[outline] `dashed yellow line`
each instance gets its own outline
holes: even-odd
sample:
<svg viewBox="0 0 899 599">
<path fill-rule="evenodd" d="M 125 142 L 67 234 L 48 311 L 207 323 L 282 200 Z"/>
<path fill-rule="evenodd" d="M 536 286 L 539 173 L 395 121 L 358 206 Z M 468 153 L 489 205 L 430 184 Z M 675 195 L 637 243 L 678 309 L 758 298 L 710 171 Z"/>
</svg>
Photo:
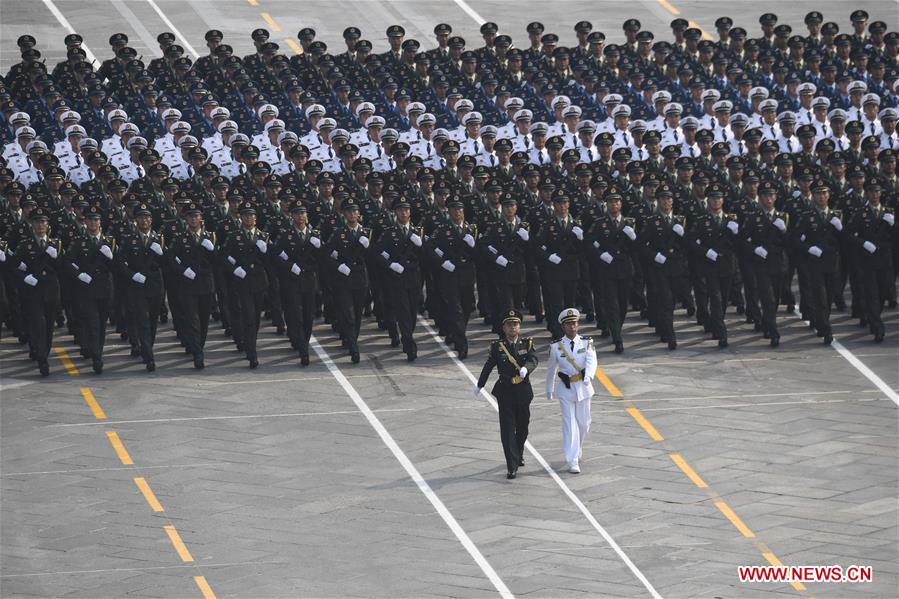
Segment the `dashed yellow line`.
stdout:
<svg viewBox="0 0 899 599">
<path fill-rule="evenodd" d="M 191 555 L 176 529 L 173 525 L 165 525 L 164 529 L 180 558 L 185 562 L 192 562 L 194 561 Z"/>
<path fill-rule="evenodd" d="M 647 433 L 654 441 L 662 441 L 664 438 L 636 407 L 630 407 L 626 410 L 634 419 Z"/>
<path fill-rule="evenodd" d="M 91 389 L 87 387 L 81 387 L 80 389 L 82 395 L 93 415 L 97 419 L 106 419 L 107 417 L 101 406 L 99 404 L 93 394 Z"/>
<path fill-rule="evenodd" d="M 143 495 L 149 505 L 154 512 L 163 512 L 164 510 L 161 504 L 158 500 L 146 481 L 143 477 L 135 477 L 134 482 Z"/>
<path fill-rule="evenodd" d="M 287 45 L 298 55 L 302 55 L 304 52 L 302 47 L 295 40 L 288 38 L 283 39 Z"/>
<path fill-rule="evenodd" d="M 673 461 L 696 486 L 700 488 L 708 488 L 707 484 L 688 464 L 680 454 L 671 454 L 670 456 Z"/>
<path fill-rule="evenodd" d="M 247 0 L 249 4 L 249 5 L 254 7 L 258 6 L 258 1 L 256 0 Z"/>
<path fill-rule="evenodd" d="M 107 431 L 106 434 L 112 446 L 123 465 L 133 465 L 133 461 L 117 433 L 112 431 Z"/>
<path fill-rule="evenodd" d="M 658 0 L 658 3 L 672 14 L 675 15 L 679 15 L 681 11 L 672 5 L 666 0 Z"/>
<path fill-rule="evenodd" d="M 747 538 L 753 538 L 756 536 L 737 515 L 730 507 L 728 504 L 721 500 L 716 500 L 714 503 L 726 518 Z"/>
<path fill-rule="evenodd" d="M 614 397 L 623 397 L 623 393 L 620 390 L 611 380 L 601 368 L 597 367 L 595 374 L 595 376 L 610 394 Z"/>
<path fill-rule="evenodd" d="M 204 576 L 200 575 L 201 576 L 194 576 L 194 580 L 197 586 L 205 599 L 216 599 L 216 596 Z"/>
<path fill-rule="evenodd" d="M 274 20 L 270 14 L 266 12 L 260 13 L 262 17 L 271 28 L 276 32 L 281 32 L 282 30 L 278 23 Z"/>
<path fill-rule="evenodd" d="M 77 368 L 71 360 L 68 355 L 64 348 L 54 348 L 55 352 L 65 368 L 69 375 L 74 377 L 81 375 Z"/>
</svg>

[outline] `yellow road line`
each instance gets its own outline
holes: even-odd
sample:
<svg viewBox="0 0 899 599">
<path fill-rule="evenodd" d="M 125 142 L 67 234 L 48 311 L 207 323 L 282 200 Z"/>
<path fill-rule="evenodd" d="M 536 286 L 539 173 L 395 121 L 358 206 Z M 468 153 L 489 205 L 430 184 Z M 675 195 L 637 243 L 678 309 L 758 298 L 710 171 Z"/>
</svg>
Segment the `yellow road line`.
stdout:
<svg viewBox="0 0 899 599">
<path fill-rule="evenodd" d="M 634 419 L 647 433 L 653 440 L 658 441 L 665 440 L 662 436 L 655 428 L 642 414 L 636 407 L 630 407 L 626 409 Z"/>
<path fill-rule="evenodd" d="M 702 38 L 706 40 L 715 40 L 712 36 L 704 30 L 702 28 L 697 22 L 693 21 L 689 21 L 688 24 L 690 27 L 699 29 L 702 34 Z"/>
<path fill-rule="evenodd" d="M 666 0 L 658 0 L 659 4 L 667 10 L 674 15 L 679 15 L 681 11 L 672 5 Z"/>
<path fill-rule="evenodd" d="M 763 552 L 763 557 L 773 566 L 779 567 L 784 565 L 772 552 L 768 551 L 769 552 Z M 795 581 L 790 583 L 795 590 L 800 591 L 806 590 L 806 587 L 801 583 Z"/>
<path fill-rule="evenodd" d="M 164 529 L 176 551 L 181 559 L 186 562 L 192 562 L 194 561 L 191 555 L 176 529 L 173 525 L 165 525 Z"/>
<path fill-rule="evenodd" d="M 134 481 L 136 485 L 142 493 L 146 501 L 154 512 L 163 512 L 164 510 L 161 504 L 158 500 L 146 481 L 143 477 L 135 477 Z"/>
<path fill-rule="evenodd" d="M 99 404 L 93 394 L 91 389 L 87 387 L 81 387 L 80 389 L 83 397 L 90 409 L 93 415 L 97 419 L 106 419 L 107 417 L 101 406 Z"/>
<path fill-rule="evenodd" d="M 68 355 L 64 348 L 54 348 L 55 352 L 70 376 L 79 376 L 80 373 L 71 360 Z"/>
<path fill-rule="evenodd" d="M 601 368 L 597 367 L 595 376 L 613 397 L 623 397 L 623 394 L 620 390 L 605 373 Z"/>
<path fill-rule="evenodd" d="M 254 6 L 258 6 L 258 1 L 256 0 L 247 0 L 249 4 L 250 5 L 256 7 Z"/>
<path fill-rule="evenodd" d="M 266 12 L 260 13 L 262 17 L 271 28 L 276 32 L 281 32 L 282 30 L 276 21 L 272 18 L 270 14 Z"/>
<path fill-rule="evenodd" d="M 295 40 L 288 38 L 283 39 L 287 45 L 298 55 L 302 55 L 304 53 L 302 48 Z"/>
<path fill-rule="evenodd" d="M 204 599 L 216 599 L 216 596 L 204 576 L 200 575 L 201 576 L 194 576 L 194 580 L 197 586 L 203 595 Z"/>
<path fill-rule="evenodd" d="M 722 513 L 745 537 L 754 538 L 754 534 L 733 511 L 728 504 L 718 499 L 715 504 Z"/>
<path fill-rule="evenodd" d="M 123 465 L 133 465 L 133 461 L 117 433 L 112 431 L 107 431 L 106 434 L 112 446 Z"/>
<path fill-rule="evenodd" d="M 700 488 L 708 488 L 707 484 L 688 464 L 680 454 L 671 454 L 670 456 L 673 461 L 696 486 Z"/>
</svg>

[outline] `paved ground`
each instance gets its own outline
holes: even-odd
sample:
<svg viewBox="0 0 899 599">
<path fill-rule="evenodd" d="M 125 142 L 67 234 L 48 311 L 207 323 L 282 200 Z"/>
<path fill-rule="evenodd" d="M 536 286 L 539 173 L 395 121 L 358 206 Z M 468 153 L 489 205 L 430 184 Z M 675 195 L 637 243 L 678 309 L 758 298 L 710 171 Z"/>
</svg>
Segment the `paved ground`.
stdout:
<svg viewBox="0 0 899 599">
<path fill-rule="evenodd" d="M 796 318 L 784 314 L 782 347 L 774 352 L 731 313 L 731 348 L 721 352 L 680 314 L 678 324 L 680 348 L 669 354 L 635 321 L 628 323 L 622 357 L 601 346 L 600 363 L 606 376 L 594 399 L 594 421 L 580 477 L 562 473 L 558 409 L 539 394 L 532 408 L 532 453 L 518 481 L 505 481 L 494 410 L 485 397 L 472 398 L 469 368 L 477 374 L 490 334 L 473 322 L 472 356 L 462 365 L 452 359 L 424 326 L 419 328 L 420 359 L 410 366 L 370 324 L 363 333 L 363 363 L 350 365 L 327 326 L 315 327 L 322 353 L 304 370 L 270 328 L 262 334 L 261 368 L 253 373 L 214 326 L 205 371 L 196 374 L 165 325 L 159 339 L 158 371 L 148 376 L 113 339 L 104 375 L 94 376 L 85 360 L 74 359 L 77 377 L 56 358 L 50 380 L 40 380 L 13 339 L 0 342 L 0 594 L 4 597 L 344 597 L 637 596 L 692 597 L 895 597 L 899 592 L 899 444 L 896 403 L 899 313 L 889 312 L 886 344 L 876 345 L 843 315 L 835 315 L 837 337 L 847 352 L 886 384 L 880 389 L 838 350 L 822 346 Z M 477 38 L 475 20 L 451 0 L 310 2 L 301 20 L 292 1 L 231 2 L 159 1 L 155 4 L 200 51 L 203 31 L 218 26 L 238 50 L 267 12 L 290 38 L 301 26 L 312 26 L 335 48 L 345 24 L 380 33 L 393 21 L 425 40 L 434 22 L 445 20 L 470 41 Z M 586 17 L 610 33 L 632 14 L 661 34 L 673 15 L 664 5 L 648 0 L 630 4 L 597 3 L 525 4 L 526 11 L 511 10 L 507 2 L 470 2 L 471 10 L 519 35 L 527 21 L 539 19 L 566 36 L 575 21 Z M 102 59 L 108 34 L 122 29 L 145 56 L 153 55 L 155 33 L 170 28 L 148 2 L 59 0 L 55 5 Z M 831 584 L 739 583 L 738 565 L 873 565 L 873 583 Z M 63 30 L 44 4 L 1 1 L 0 66 L 8 68 L 15 37 L 28 30 L 58 53 Z M 753 16 L 769 9 L 798 24 L 809 5 L 762 2 L 721 9 L 710 3 L 674 2 L 682 15 L 709 29 L 723 11 L 755 28 Z M 822 2 L 814 5 L 843 24 L 850 9 L 844 3 Z M 862 2 L 873 15 L 895 24 L 897 6 Z M 546 335 L 530 321 L 526 325 L 545 351 Z M 57 348 L 75 354 L 67 338 Z"/>
</svg>

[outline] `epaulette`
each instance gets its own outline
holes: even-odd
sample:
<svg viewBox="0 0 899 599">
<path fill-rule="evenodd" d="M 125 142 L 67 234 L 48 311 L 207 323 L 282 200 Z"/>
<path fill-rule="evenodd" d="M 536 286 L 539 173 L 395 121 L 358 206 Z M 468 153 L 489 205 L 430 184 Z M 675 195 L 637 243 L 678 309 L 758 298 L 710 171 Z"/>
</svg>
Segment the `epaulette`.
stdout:
<svg viewBox="0 0 899 599">
<path fill-rule="evenodd" d="M 520 226 L 525 229 L 528 230 L 529 230 L 530 223 L 527 222 L 522 220 L 520 223 Z"/>
<path fill-rule="evenodd" d="M 533 339 L 529 337 L 527 339 L 526 337 L 528 349 L 530 351 L 534 350 L 534 346 Z"/>
</svg>

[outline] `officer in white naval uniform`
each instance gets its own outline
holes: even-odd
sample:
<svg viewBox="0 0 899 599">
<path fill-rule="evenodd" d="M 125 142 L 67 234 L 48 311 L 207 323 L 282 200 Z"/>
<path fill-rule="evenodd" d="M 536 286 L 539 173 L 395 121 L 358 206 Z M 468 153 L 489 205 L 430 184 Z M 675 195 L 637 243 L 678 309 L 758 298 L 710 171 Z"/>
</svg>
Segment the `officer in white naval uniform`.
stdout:
<svg viewBox="0 0 899 599">
<path fill-rule="evenodd" d="M 559 314 L 558 319 L 564 333 L 564 337 L 551 343 L 547 367 L 546 390 L 548 400 L 559 398 L 562 420 L 563 448 L 570 473 L 580 473 L 579 461 L 581 457 L 583 443 L 591 422 L 590 410 L 591 400 L 594 390 L 592 382 L 597 368 L 597 359 L 592 338 L 578 336 L 578 321 L 580 314 L 576 308 L 567 308 Z"/>
</svg>

